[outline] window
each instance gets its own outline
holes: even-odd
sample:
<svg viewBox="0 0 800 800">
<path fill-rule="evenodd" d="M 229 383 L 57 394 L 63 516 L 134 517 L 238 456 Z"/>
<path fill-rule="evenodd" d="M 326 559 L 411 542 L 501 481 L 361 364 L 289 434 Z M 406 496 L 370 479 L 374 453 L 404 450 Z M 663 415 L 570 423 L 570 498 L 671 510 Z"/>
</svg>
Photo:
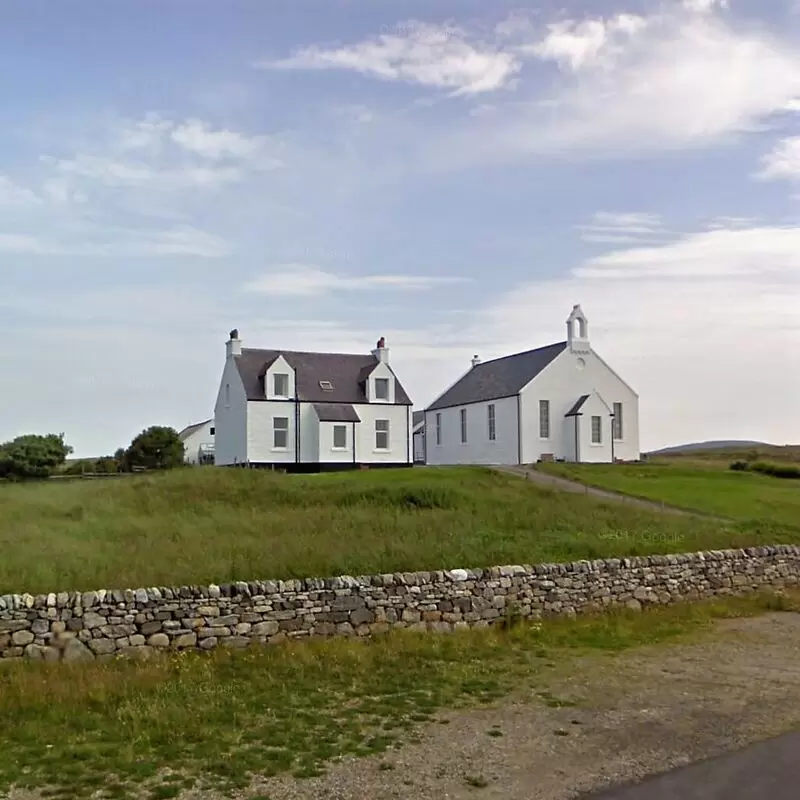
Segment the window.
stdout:
<svg viewBox="0 0 800 800">
<path fill-rule="evenodd" d="M 273 417 L 273 447 L 276 449 L 286 449 L 288 446 L 288 439 L 289 421 L 288 417 Z"/>
<path fill-rule="evenodd" d="M 436 443 L 439 447 L 442 443 L 442 441 L 441 413 L 437 413 L 435 418 L 436 430 Z"/>
<path fill-rule="evenodd" d="M 539 400 L 539 435 L 541 439 L 550 439 L 550 400 Z"/>
<path fill-rule="evenodd" d="M 375 381 L 375 399 L 380 400 L 389 400 L 389 379 L 385 378 L 377 378 Z"/>
<path fill-rule="evenodd" d="M 211 427 L 210 430 L 210 435 L 215 435 L 215 427 Z"/>
<path fill-rule="evenodd" d="M 280 397 L 288 397 L 289 393 L 289 374 L 277 373 L 273 375 L 273 395 Z"/>
<path fill-rule="evenodd" d="M 623 404 L 619 402 L 613 404 L 613 413 L 612 432 L 614 440 L 622 440 L 623 436 Z"/>
<path fill-rule="evenodd" d="M 591 438 L 592 444 L 602 444 L 602 418 L 599 416 L 591 416 Z"/>
<path fill-rule="evenodd" d="M 488 428 L 488 437 L 490 441 L 496 441 L 496 426 L 495 405 L 491 404 L 487 406 Z"/>
<path fill-rule="evenodd" d="M 320 388 L 324 391 L 333 391 L 334 387 L 333 383 L 328 380 L 320 380 L 319 383 Z"/>
<path fill-rule="evenodd" d="M 230 384 L 226 382 L 225 389 L 225 404 L 226 406 L 230 406 Z"/>
<path fill-rule="evenodd" d="M 462 445 L 467 443 L 467 409 L 460 409 L 460 419 L 461 441 Z"/>
<path fill-rule="evenodd" d="M 345 425 L 335 425 L 333 428 L 333 449 L 347 449 L 347 429 Z"/>
<path fill-rule="evenodd" d="M 375 420 L 375 447 L 379 450 L 389 450 L 389 420 Z"/>
</svg>

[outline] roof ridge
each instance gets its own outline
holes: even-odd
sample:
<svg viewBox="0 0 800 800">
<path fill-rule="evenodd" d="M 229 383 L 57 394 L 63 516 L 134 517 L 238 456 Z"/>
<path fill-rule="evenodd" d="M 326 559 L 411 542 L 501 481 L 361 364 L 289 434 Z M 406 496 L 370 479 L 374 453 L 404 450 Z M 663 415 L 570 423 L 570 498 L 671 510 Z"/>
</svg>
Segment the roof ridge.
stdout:
<svg viewBox="0 0 800 800">
<path fill-rule="evenodd" d="M 371 358 L 377 361 L 372 353 L 353 353 L 322 351 L 302 351 L 277 348 L 263 348 L 243 347 L 242 352 L 260 353 L 258 352 L 297 355 L 329 356 L 336 357 L 348 357 Z"/>
<path fill-rule="evenodd" d="M 555 347 L 563 347 L 567 345 L 567 341 L 561 341 L 519 352 L 483 361 L 476 365 L 476 368 L 486 365 L 513 358 L 525 355 Z"/>
</svg>

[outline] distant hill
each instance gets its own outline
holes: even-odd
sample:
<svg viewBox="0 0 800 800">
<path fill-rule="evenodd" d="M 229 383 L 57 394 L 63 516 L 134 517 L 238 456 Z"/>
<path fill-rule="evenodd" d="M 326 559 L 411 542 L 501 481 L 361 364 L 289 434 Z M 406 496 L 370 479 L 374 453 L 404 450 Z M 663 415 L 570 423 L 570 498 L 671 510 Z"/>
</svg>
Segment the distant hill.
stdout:
<svg viewBox="0 0 800 800">
<path fill-rule="evenodd" d="M 709 441 L 690 443 L 668 447 L 653 451 L 651 451 L 650 455 L 666 455 L 711 450 L 720 450 L 760 448 L 771 448 L 776 446 L 768 443 L 748 440 L 715 440 Z"/>
</svg>

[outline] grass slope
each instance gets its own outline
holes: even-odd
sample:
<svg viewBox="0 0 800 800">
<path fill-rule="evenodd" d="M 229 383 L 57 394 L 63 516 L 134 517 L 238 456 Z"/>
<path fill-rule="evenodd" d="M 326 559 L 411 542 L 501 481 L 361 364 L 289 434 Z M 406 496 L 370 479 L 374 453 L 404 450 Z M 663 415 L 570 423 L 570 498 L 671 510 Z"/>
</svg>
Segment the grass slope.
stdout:
<svg viewBox="0 0 800 800">
<path fill-rule="evenodd" d="M 668 462 L 645 465 L 635 464 L 579 464 L 555 464 L 539 465 L 542 470 L 598 487 L 652 500 L 661 501 L 681 508 L 697 510 L 755 525 L 775 525 L 781 534 L 782 543 L 800 542 L 800 485 L 797 481 L 785 480 L 753 473 L 731 471 L 724 465 L 710 461 L 690 461 L 676 459 Z"/>
<path fill-rule="evenodd" d="M 404 741 L 413 741 L 417 726 L 434 718 L 438 711 L 490 702 L 518 688 L 522 698 L 554 705 L 573 705 L 576 698 L 558 698 L 544 691 L 551 668 L 569 669 L 569 657 L 663 642 L 704 629 L 715 619 L 786 607 L 795 601 L 764 596 L 652 609 L 640 614 L 625 612 L 502 629 L 480 629 L 439 636 L 397 632 L 371 642 L 331 640 L 206 655 L 186 654 L 146 662 L 114 661 L 86 665 L 0 664 L 0 718 L 4 721 L 0 754 L 0 793 L 15 783 L 19 788 L 49 788 L 46 796 L 64 798 L 175 798 L 183 787 L 214 787 L 226 792 L 247 785 L 253 775 L 271 775 L 289 770 L 302 777 L 317 774 L 327 761 L 343 755 L 381 753 Z"/>
<path fill-rule="evenodd" d="M 664 515 L 611 502 L 540 489 L 523 480 L 488 469 L 460 468 L 380 471 L 300 477 L 259 471 L 195 468 L 162 475 L 103 481 L 83 481 L 0 486 L 0 593 L 207 583 L 239 580 L 390 572 L 675 552 L 787 541 L 785 534 L 769 524 L 738 525 Z"/>
</svg>

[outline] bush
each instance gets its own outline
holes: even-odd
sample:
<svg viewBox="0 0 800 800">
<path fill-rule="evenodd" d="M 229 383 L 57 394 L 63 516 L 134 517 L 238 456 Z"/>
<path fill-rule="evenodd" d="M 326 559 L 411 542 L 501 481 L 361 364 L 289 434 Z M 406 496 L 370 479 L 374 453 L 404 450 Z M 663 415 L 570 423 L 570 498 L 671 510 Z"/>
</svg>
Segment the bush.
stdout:
<svg viewBox="0 0 800 800">
<path fill-rule="evenodd" d="M 750 464 L 746 461 L 737 460 L 730 464 L 730 469 L 734 471 L 746 471 L 750 469 Z"/>
<path fill-rule="evenodd" d="M 131 444 L 124 454 L 124 469 L 133 471 L 137 468 L 154 469 L 170 469 L 182 465 L 184 458 L 184 447 L 176 430 L 170 427 L 158 426 L 152 426 L 142 432 L 132 440 Z"/>
<path fill-rule="evenodd" d="M 72 452 L 72 448 L 64 443 L 63 434 L 51 434 L 45 435 L 27 434 L 0 445 L 0 478 L 15 480 L 44 479 L 49 477 L 66 462 L 66 457 Z"/>
<path fill-rule="evenodd" d="M 751 465 L 752 470 L 772 477 L 788 479 L 800 479 L 800 467 L 789 464 L 777 464 L 766 462 L 757 462 Z"/>
</svg>

